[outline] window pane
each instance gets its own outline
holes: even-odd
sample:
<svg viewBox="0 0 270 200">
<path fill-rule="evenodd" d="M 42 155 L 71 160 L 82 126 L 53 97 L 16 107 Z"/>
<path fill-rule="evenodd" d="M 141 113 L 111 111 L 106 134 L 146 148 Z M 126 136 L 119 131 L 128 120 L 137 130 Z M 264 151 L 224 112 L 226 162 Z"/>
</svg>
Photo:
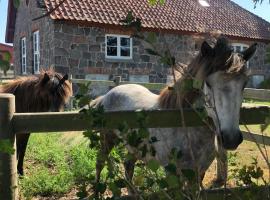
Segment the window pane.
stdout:
<svg viewBox="0 0 270 200">
<path fill-rule="evenodd" d="M 121 56 L 128 57 L 130 57 L 130 48 L 122 47 L 121 48 Z"/>
<path fill-rule="evenodd" d="M 109 36 L 107 36 L 107 45 L 110 46 L 117 46 L 117 37 Z"/>
<path fill-rule="evenodd" d="M 128 47 L 130 47 L 130 38 L 121 38 L 121 46 Z"/>
<path fill-rule="evenodd" d="M 117 47 L 107 47 L 107 56 L 117 56 Z"/>
</svg>

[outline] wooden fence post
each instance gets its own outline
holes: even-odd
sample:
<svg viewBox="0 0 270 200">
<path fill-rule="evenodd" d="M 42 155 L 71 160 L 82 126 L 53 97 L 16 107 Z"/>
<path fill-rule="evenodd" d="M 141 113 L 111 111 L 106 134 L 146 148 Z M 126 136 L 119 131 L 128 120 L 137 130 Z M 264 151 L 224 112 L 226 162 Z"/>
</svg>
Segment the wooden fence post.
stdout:
<svg viewBox="0 0 270 200">
<path fill-rule="evenodd" d="M 16 153 L 16 144 L 15 135 L 12 128 L 12 118 L 15 111 L 15 96 L 11 94 L 0 94 L 0 140 L 2 141 L 9 140 L 13 146 L 15 150 L 14 154 L 2 153 L 0 151 L 0 200 L 18 200 L 17 177 Z"/>
<path fill-rule="evenodd" d="M 114 80 L 115 84 L 115 86 L 118 86 L 120 84 L 121 80 L 121 76 L 116 76 Z"/>
</svg>

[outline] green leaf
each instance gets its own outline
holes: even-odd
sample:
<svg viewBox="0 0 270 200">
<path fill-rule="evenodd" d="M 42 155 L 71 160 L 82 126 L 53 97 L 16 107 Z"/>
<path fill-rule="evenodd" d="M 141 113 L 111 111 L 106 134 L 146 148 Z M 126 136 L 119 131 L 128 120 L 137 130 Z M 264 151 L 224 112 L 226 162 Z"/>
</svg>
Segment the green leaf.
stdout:
<svg viewBox="0 0 270 200">
<path fill-rule="evenodd" d="M 201 89 L 203 84 L 203 81 L 202 80 L 194 79 L 193 82 L 193 88 L 196 89 Z"/>
<path fill-rule="evenodd" d="M 126 183 L 124 179 L 119 179 L 114 181 L 115 185 L 119 188 L 123 188 L 126 187 Z"/>
<path fill-rule="evenodd" d="M 97 183 L 95 187 L 96 192 L 101 193 L 103 194 L 106 190 L 106 184 L 104 183 Z"/>
<path fill-rule="evenodd" d="M 176 169 L 177 171 L 176 165 L 172 163 L 169 163 L 166 167 L 165 165 L 165 170 L 170 173 L 172 174 L 176 174 Z"/>
<path fill-rule="evenodd" d="M 149 160 L 147 163 L 147 167 L 154 172 L 156 172 L 160 166 L 160 165 L 157 160 L 151 159 L 153 160 Z"/>
<path fill-rule="evenodd" d="M 11 56 L 10 52 L 6 51 L 2 54 L 3 60 L 10 62 L 11 58 Z"/>
<path fill-rule="evenodd" d="M 191 91 L 193 88 L 193 80 L 191 79 L 187 79 L 183 80 L 183 82 L 181 86 L 184 92 L 185 91 Z"/>
<path fill-rule="evenodd" d="M 169 187 L 171 188 L 175 188 L 179 186 L 178 177 L 174 175 L 168 175 L 170 176 L 166 177 L 166 181 Z"/>
<path fill-rule="evenodd" d="M 168 187 L 168 185 L 167 181 L 163 178 L 164 179 L 159 179 L 157 182 L 160 188 L 164 189 L 164 188 Z"/>
<path fill-rule="evenodd" d="M 14 154 L 15 150 L 13 147 L 13 143 L 8 139 L 2 139 L 4 140 L 0 140 L 0 152 L 4 153 L 13 154 Z"/>
<path fill-rule="evenodd" d="M 5 75 L 6 75 L 6 73 L 10 68 L 10 63 L 9 62 L 4 60 L 0 60 L 0 69 L 2 69 L 3 70 Z"/>
<path fill-rule="evenodd" d="M 149 186 L 149 188 L 153 186 L 155 182 L 154 179 L 150 178 L 147 178 L 146 182 L 147 186 L 148 188 Z"/>
<path fill-rule="evenodd" d="M 182 169 L 181 171 L 184 176 L 190 181 L 196 180 L 195 179 L 196 175 L 194 171 L 195 170 L 189 169 Z"/>
<path fill-rule="evenodd" d="M 152 32 L 151 32 L 147 35 L 146 40 L 147 42 L 151 44 L 153 44 L 157 42 L 157 40 L 156 33 Z"/>
<path fill-rule="evenodd" d="M 120 196 L 121 194 L 121 189 L 118 187 L 117 187 L 115 183 L 109 183 L 109 188 L 112 192 L 114 196 Z"/>
<path fill-rule="evenodd" d="M 140 128 L 138 131 L 139 137 L 144 138 L 148 138 L 150 133 L 149 132 L 147 128 Z"/>
<path fill-rule="evenodd" d="M 20 0 L 13 0 L 13 4 L 15 8 L 18 8 L 20 4 Z"/>
<path fill-rule="evenodd" d="M 153 50 L 149 48 L 147 48 L 145 49 L 147 53 L 151 55 L 160 56 L 160 54 L 156 51 Z"/>
</svg>

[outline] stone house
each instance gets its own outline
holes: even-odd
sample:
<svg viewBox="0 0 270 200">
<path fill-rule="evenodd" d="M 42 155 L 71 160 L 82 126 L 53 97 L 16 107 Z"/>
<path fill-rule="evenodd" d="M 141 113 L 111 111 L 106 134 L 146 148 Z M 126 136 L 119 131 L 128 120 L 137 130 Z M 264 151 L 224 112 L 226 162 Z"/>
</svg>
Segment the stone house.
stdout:
<svg viewBox="0 0 270 200">
<path fill-rule="evenodd" d="M 201 42 L 211 30 L 220 31 L 229 38 L 235 51 L 242 51 L 254 42 L 258 42 L 258 50 L 248 65 L 250 72 L 253 76 L 251 83 L 255 86 L 266 77 L 270 75 L 270 65 L 267 61 L 267 50 L 270 39 L 270 23 L 244 9 L 230 0 L 166 0 L 165 5 L 149 5 L 148 0 L 67 0 L 58 7 L 59 0 L 22 0 L 17 10 L 13 5 L 13 0 L 9 0 L 8 17 L 6 36 L 6 42 L 14 43 L 15 55 L 15 74 L 20 75 L 25 75 L 39 73 L 40 69 L 52 66 L 59 72 L 72 74 L 73 78 L 111 80 L 116 76 L 121 76 L 123 80 L 134 82 L 167 82 L 170 78 L 170 69 L 159 62 L 159 57 L 147 54 L 146 43 L 136 38 L 131 38 L 132 31 L 124 27 L 120 21 L 125 18 L 128 12 L 132 11 L 134 16 L 141 19 L 143 34 L 156 33 L 157 37 L 157 50 L 169 49 L 179 62 L 187 63 L 197 52 Z M 39 19 L 34 19 L 55 8 L 54 12 Z"/>
</svg>

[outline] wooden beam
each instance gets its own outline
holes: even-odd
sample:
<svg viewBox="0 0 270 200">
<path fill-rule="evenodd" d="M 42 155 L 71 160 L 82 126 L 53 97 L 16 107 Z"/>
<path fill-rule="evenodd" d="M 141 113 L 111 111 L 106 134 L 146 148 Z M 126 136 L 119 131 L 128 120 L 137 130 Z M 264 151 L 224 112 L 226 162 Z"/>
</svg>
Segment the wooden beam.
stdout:
<svg viewBox="0 0 270 200">
<path fill-rule="evenodd" d="M 13 115 L 15 111 L 15 96 L 11 94 L 0 94 L 0 140 L 10 142 L 15 150 L 15 154 L 4 153 L 6 152 L 0 152 L 0 200 L 17 200 L 18 198 L 17 172 L 16 152 L 16 148 L 15 135 L 12 128 L 12 121 Z"/>
<path fill-rule="evenodd" d="M 92 118 L 88 117 L 87 121 L 82 113 L 74 112 L 61 112 L 57 113 L 15 113 L 13 119 L 13 129 L 16 133 L 25 132 L 43 132 L 66 131 L 80 131 L 85 130 L 91 128 L 91 119 Z M 146 126 L 150 128 L 181 127 L 181 123 L 180 110 L 156 110 L 154 111 L 144 111 L 147 116 Z M 108 112 L 104 113 L 104 119 L 106 122 L 106 128 L 118 128 L 124 121 L 128 124 L 130 128 L 138 128 L 139 126 L 137 120 L 139 111 L 120 111 L 116 112 Z M 254 107 L 250 108 L 241 108 L 241 124 L 260 124 L 265 122 L 266 117 L 270 116 L 270 107 Z M 199 109 L 197 113 L 190 109 L 184 110 L 184 115 L 185 121 L 187 126 L 201 126 L 205 125 L 198 114 L 203 112 Z"/>
</svg>

